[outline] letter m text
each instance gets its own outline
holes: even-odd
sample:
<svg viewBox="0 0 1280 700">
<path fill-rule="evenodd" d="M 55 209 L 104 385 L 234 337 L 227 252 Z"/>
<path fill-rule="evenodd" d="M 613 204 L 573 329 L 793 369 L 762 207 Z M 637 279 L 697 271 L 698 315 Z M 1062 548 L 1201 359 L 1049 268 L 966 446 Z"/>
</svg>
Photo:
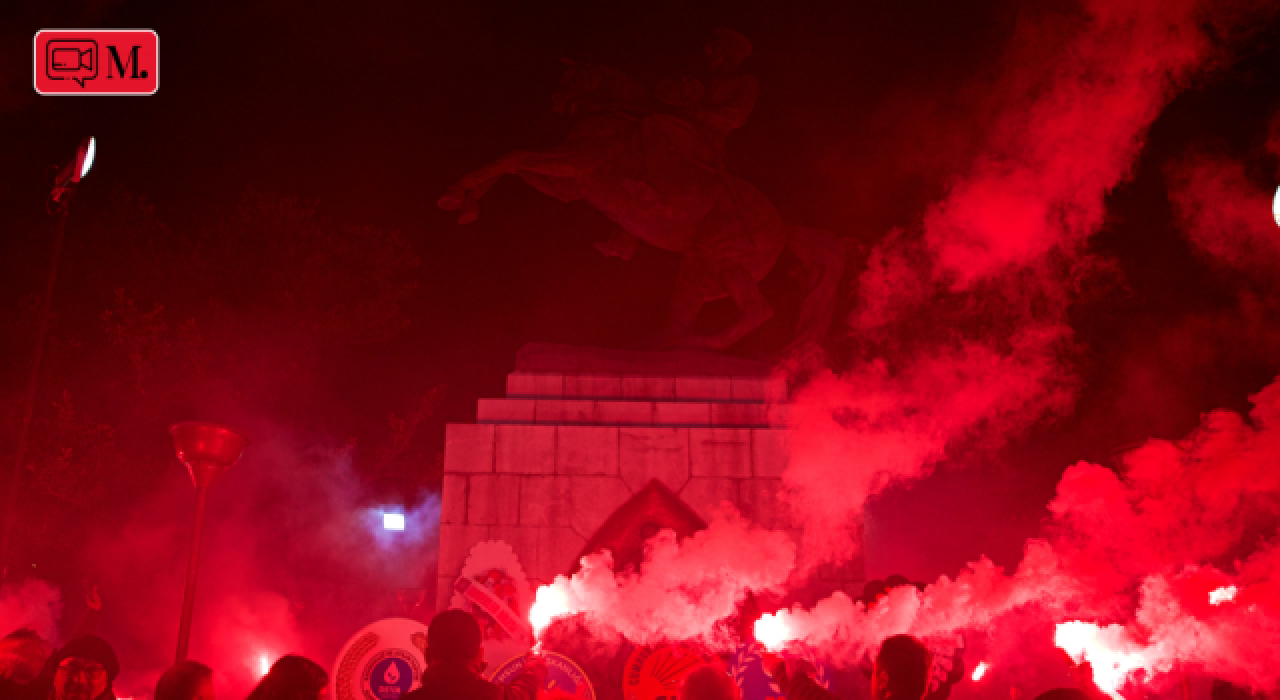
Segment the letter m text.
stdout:
<svg viewBox="0 0 1280 700">
<path fill-rule="evenodd" d="M 112 45 L 107 46 L 110 55 L 111 61 L 108 65 L 108 78 L 113 78 L 111 67 L 111 63 L 113 63 L 116 71 L 122 79 L 125 75 L 126 69 L 131 68 L 130 78 L 136 79 L 140 78 L 144 79 L 148 77 L 148 72 L 145 70 L 139 71 L 139 63 L 138 56 L 140 47 L 136 45 L 132 47 L 126 59 L 122 62 L 116 46 Z"/>
</svg>

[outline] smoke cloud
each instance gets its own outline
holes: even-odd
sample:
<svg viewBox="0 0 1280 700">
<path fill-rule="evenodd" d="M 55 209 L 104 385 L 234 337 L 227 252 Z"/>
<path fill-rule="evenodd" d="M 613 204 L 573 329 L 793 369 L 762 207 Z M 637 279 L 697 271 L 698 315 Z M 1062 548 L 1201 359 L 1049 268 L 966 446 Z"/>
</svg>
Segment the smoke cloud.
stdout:
<svg viewBox="0 0 1280 700">
<path fill-rule="evenodd" d="M 1273 467 L 1280 461 L 1280 383 L 1279 379 L 1251 398 L 1255 406 L 1247 417 L 1224 409 L 1207 414 L 1193 433 L 1178 441 L 1154 440 L 1124 455 L 1119 471 L 1085 461 L 1066 469 L 1051 505 L 1048 538 L 1028 541 L 1021 565 L 1009 576 L 984 558 L 953 579 L 944 576 L 921 592 L 902 586 L 870 609 L 838 592 L 808 610 L 797 606 L 765 618 L 776 644 L 794 639 L 821 650 L 836 663 L 850 666 L 888 635 L 908 632 L 925 638 L 962 630 L 999 629 L 1008 614 L 1031 607 L 1037 616 L 1059 622 L 1060 645 L 1092 662 L 1099 686 L 1113 692 L 1140 670 L 1151 676 L 1179 667 L 1200 668 L 1231 681 L 1266 690 L 1280 681 L 1280 553 L 1274 540 L 1280 516 L 1280 476 Z"/>
<path fill-rule="evenodd" d="M 1072 406 L 1076 389 L 1071 360 L 1078 351 L 1066 312 L 1100 262 L 1084 252 L 1084 242 L 1103 224 L 1106 194 L 1128 178 L 1148 127 L 1174 95 L 1215 55 L 1206 27 L 1225 34 L 1249 15 L 1248 4 L 1226 6 L 1183 0 L 1172 3 L 1130 0 L 1123 2 L 1084 2 L 1075 12 L 1047 11 L 1021 21 L 1003 61 L 1008 71 L 984 93 L 998 106 L 981 154 L 951 184 L 945 197 L 928 207 L 917 230 L 893 232 L 874 249 L 857 284 L 858 306 L 849 319 L 856 357 L 849 370 L 823 373 L 795 396 L 793 459 L 785 478 L 794 517 L 805 530 L 802 567 L 851 558 L 856 548 L 851 529 L 864 504 L 889 484 L 922 478 L 951 450 L 975 440 L 994 446 L 1040 421 L 1062 415 Z"/>
<path fill-rule="evenodd" d="M 997 108 L 982 151 L 913 229 L 892 231 L 872 251 L 856 284 L 857 304 L 848 320 L 856 357 L 847 369 L 794 368 L 803 384 L 793 396 L 791 461 L 784 476 L 792 523 L 803 529 L 798 572 L 857 554 L 856 521 L 867 502 L 892 484 L 922 479 L 954 450 L 974 444 L 989 448 L 1072 408 L 1079 387 L 1072 364 L 1079 350 L 1067 313 L 1105 262 L 1085 251 L 1087 240 L 1103 226 L 1107 194 L 1128 179 L 1148 128 L 1176 93 L 1217 56 L 1211 37 L 1228 35 L 1251 14 L 1250 4 L 1098 0 L 1068 11 L 1045 11 L 1021 22 L 1003 63 L 1009 70 L 984 92 Z M 1034 654 L 1057 659 L 1061 685 L 1070 680 L 1064 657 L 1050 647 L 1055 622 L 1091 624 L 1135 662 L 1117 675 L 1121 683 L 1134 668 L 1157 674 L 1179 663 L 1210 665 L 1223 676 L 1260 687 L 1273 681 L 1267 664 L 1244 659 L 1245 648 L 1227 643 L 1227 602 L 1208 611 L 1208 593 L 1232 582 L 1241 586 L 1240 602 L 1269 588 L 1266 556 L 1233 567 L 1233 557 L 1250 557 L 1259 533 L 1274 530 L 1276 478 L 1261 473 L 1276 462 L 1271 445 L 1280 390 L 1274 385 L 1255 397 L 1256 407 L 1249 419 L 1225 410 L 1209 414 L 1197 432 L 1180 442 L 1154 441 L 1126 456 L 1120 472 L 1085 461 L 1066 470 L 1053 502 L 1046 536 L 1026 542 L 1021 562 L 1010 574 L 985 557 L 921 590 L 901 586 L 871 608 L 839 591 L 808 609 L 798 605 L 763 618 L 756 632 L 766 642 L 805 644 L 836 665 L 854 666 L 885 637 L 904 632 L 930 639 L 967 631 L 976 639 L 1023 635 L 1024 644 L 990 643 L 996 676 Z M 784 559 L 762 533 L 725 540 L 724 553 L 698 545 L 696 537 L 678 546 L 668 533 L 657 538 L 642 573 L 615 573 L 606 554 L 586 558 L 581 572 L 540 589 L 537 600 L 556 614 L 586 613 L 637 644 L 697 638 L 716 645 L 716 622 L 732 615 L 745 590 L 779 590 Z M 702 535 L 704 543 L 733 528 L 720 521 Z M 738 545 L 753 540 L 754 558 L 737 562 Z M 707 589 L 706 571 L 724 572 L 725 584 Z M 759 568 L 761 557 L 778 557 L 766 572 Z M 1101 654 L 1105 642 L 1093 641 L 1088 651 Z"/>
<path fill-rule="evenodd" d="M 241 462 L 216 479 L 211 488 L 189 657 L 214 667 L 217 693 L 224 698 L 244 696 L 263 674 L 263 666 L 288 653 L 302 654 L 328 667 L 346 639 L 373 618 L 410 613 L 396 602 L 396 589 L 417 589 L 435 567 L 439 500 L 433 495 L 418 504 L 380 504 L 361 484 L 345 447 L 312 446 L 273 425 L 249 426 L 254 440 Z M 123 668 L 115 687 L 122 696 L 150 697 L 159 674 L 172 662 L 182 598 L 194 489 L 184 470 L 176 464 L 171 475 L 119 530 L 89 543 L 89 566 L 98 574 L 104 603 L 99 633 L 115 645 Z M 381 516 L 386 509 L 406 514 L 405 531 L 384 531 Z"/>
<path fill-rule="evenodd" d="M 59 591 L 45 582 L 37 579 L 29 579 L 19 584 L 6 585 L 0 592 L 0 634 L 6 634 L 13 630 L 26 627 L 34 631 L 46 640 L 57 640 L 57 625 L 61 612 L 61 596 Z"/>
<path fill-rule="evenodd" d="M 853 663 L 887 635 L 904 632 L 927 636 L 955 630 L 984 630 L 993 640 L 1009 635 L 1010 620 L 1058 621 L 1058 645 L 1093 665 L 1095 681 L 1111 693 L 1137 678 L 1151 679 L 1175 668 L 1206 669 L 1219 676 L 1260 689 L 1274 688 L 1276 661 L 1268 650 L 1277 648 L 1275 528 L 1278 504 L 1276 425 L 1280 384 L 1273 384 L 1252 398 L 1256 406 L 1247 418 L 1228 410 L 1208 413 L 1195 433 L 1178 442 L 1154 440 L 1125 456 L 1121 473 L 1085 461 L 1066 470 L 1051 507 L 1051 539 L 1030 541 L 1018 571 L 1008 576 L 983 559 L 953 580 L 944 577 L 920 594 L 904 587 L 870 610 L 839 592 L 810 610 L 795 608 L 768 619 L 767 628 L 784 639 L 789 633 L 845 664 Z M 1274 300 L 1267 294 L 1276 259 L 1268 193 L 1251 182 L 1242 163 L 1196 154 L 1169 169 L 1170 198 L 1189 239 L 1209 256 L 1231 267 L 1249 272 L 1263 293 L 1242 298 L 1246 318 L 1261 320 Z M 902 463 L 917 465 L 943 456 L 945 440 L 915 442 L 924 446 Z M 892 472 L 877 466 L 874 476 L 857 477 L 873 487 L 854 492 L 868 495 L 894 475 L 919 475 L 923 470 Z M 923 285 L 903 285 L 902 280 L 919 280 L 904 264 L 881 277 L 918 296 Z M 994 648 L 997 667 L 1026 665 L 1024 650 Z M 849 394 L 871 404 L 875 396 L 863 391 Z M 881 297 L 877 314 L 894 306 Z"/>
<path fill-rule="evenodd" d="M 897 634 L 911 634 L 926 638 L 990 626 L 1007 613 L 1029 603 L 1060 607 L 1080 594 L 1079 582 L 1065 569 L 1053 549 L 1046 541 L 1034 540 L 1027 543 L 1022 563 L 1013 575 L 1007 575 L 986 558 L 973 563 L 954 580 L 944 576 L 921 592 L 911 585 L 894 588 L 878 603 L 869 607 L 863 601 L 855 601 L 838 591 L 808 610 L 798 605 L 766 617 L 765 627 L 776 631 L 766 643 L 779 647 L 795 640 L 819 650 L 824 657 L 841 666 L 854 666 L 886 637 Z"/>
<path fill-rule="evenodd" d="M 1271 212 L 1274 190 L 1265 189 L 1250 180 L 1243 162 L 1198 152 L 1168 169 L 1169 196 L 1181 226 L 1192 243 L 1203 252 L 1229 266 L 1249 273 L 1256 278 L 1266 278 L 1280 267 L 1280 238 Z"/>
<path fill-rule="evenodd" d="M 875 362 L 840 377 L 828 372 L 817 377 L 800 392 L 792 419 L 797 428 L 785 481 L 796 493 L 792 503 L 805 525 L 804 548 L 811 565 L 820 554 L 840 562 L 856 553 L 856 541 L 843 526 L 868 499 L 896 480 L 921 478 L 929 466 L 943 458 L 950 442 L 984 425 L 1002 433 L 1043 413 L 1067 407 L 1072 397 L 1069 381 L 1059 371 L 1053 346 L 1064 341 L 1060 330 L 1044 328 L 1020 332 L 1007 353 L 973 341 L 936 349 L 895 372 L 886 362 Z"/>
<path fill-rule="evenodd" d="M 696 639 L 714 649 L 729 650 L 734 642 L 729 632 L 717 623 L 733 615 L 749 591 L 780 592 L 795 564 L 795 545 L 785 533 L 764 530 L 751 524 L 726 504 L 706 529 L 678 542 L 672 530 L 662 531 L 647 542 L 641 570 L 614 572 L 611 555 L 606 551 L 583 557 L 581 569 L 571 577 L 557 576 L 552 583 L 538 589 L 531 618 L 542 621 L 538 628 L 555 617 L 584 614 L 594 626 L 610 630 L 639 645 Z"/>
</svg>

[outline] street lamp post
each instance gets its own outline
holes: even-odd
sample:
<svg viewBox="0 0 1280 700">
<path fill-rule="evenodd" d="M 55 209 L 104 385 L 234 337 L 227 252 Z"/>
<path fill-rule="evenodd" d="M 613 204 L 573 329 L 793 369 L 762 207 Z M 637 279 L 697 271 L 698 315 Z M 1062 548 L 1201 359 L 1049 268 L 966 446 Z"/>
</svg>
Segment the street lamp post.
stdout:
<svg viewBox="0 0 1280 700">
<path fill-rule="evenodd" d="M 187 467 L 197 490 L 197 497 L 176 654 L 176 663 L 186 660 L 190 635 L 191 621 L 194 607 L 201 537 L 209 487 L 215 477 L 238 461 L 249 441 L 245 436 L 225 426 L 206 422 L 188 421 L 173 424 L 170 428 L 177 456 Z"/>
<path fill-rule="evenodd" d="M 96 140 L 91 136 L 81 141 L 75 158 L 60 170 L 48 200 L 58 205 L 58 219 L 53 243 L 50 267 L 39 311 L 36 342 L 33 354 L 32 366 L 24 404 L 13 467 L 10 476 L 3 531 L 0 535 L 0 581 L 7 579 L 11 564 L 10 547 L 13 527 L 16 517 L 18 491 L 21 484 L 21 474 L 30 431 L 45 342 L 50 322 L 51 306 L 70 203 L 77 185 L 92 166 L 96 152 Z"/>
</svg>

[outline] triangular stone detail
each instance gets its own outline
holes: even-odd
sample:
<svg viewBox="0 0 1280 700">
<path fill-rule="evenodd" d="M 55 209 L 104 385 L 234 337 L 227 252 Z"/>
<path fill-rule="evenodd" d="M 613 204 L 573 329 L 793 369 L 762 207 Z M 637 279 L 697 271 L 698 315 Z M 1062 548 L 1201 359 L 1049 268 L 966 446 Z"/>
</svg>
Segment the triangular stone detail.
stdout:
<svg viewBox="0 0 1280 700">
<path fill-rule="evenodd" d="M 615 572 L 630 568 L 638 571 L 643 560 L 645 542 L 661 530 L 670 529 L 681 539 L 707 527 L 706 523 L 672 491 L 657 479 L 653 479 L 645 487 L 617 509 L 599 528 L 587 543 L 576 562 L 580 562 L 582 556 L 606 549 L 612 552 Z M 580 563 L 576 563 L 571 574 L 580 569 Z"/>
</svg>

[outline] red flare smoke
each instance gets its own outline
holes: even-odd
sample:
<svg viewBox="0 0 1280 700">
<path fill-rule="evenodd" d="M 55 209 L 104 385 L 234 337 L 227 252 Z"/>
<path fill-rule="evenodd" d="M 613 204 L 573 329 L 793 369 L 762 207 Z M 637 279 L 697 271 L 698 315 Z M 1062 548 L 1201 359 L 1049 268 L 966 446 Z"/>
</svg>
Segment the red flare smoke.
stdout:
<svg viewBox="0 0 1280 700">
<path fill-rule="evenodd" d="M 679 542 L 671 530 L 659 532 L 646 545 L 645 558 L 639 572 L 613 570 L 612 556 L 606 551 L 583 557 L 581 570 L 571 577 L 558 576 L 551 584 L 538 588 L 529 618 L 539 636 L 555 617 L 582 613 L 598 625 L 608 626 L 637 644 L 697 640 L 713 648 L 730 648 L 731 642 L 715 624 L 733 614 L 748 592 L 780 591 L 794 567 L 795 545 L 785 533 L 766 531 L 748 522 L 726 504 L 705 529 Z"/>
</svg>

